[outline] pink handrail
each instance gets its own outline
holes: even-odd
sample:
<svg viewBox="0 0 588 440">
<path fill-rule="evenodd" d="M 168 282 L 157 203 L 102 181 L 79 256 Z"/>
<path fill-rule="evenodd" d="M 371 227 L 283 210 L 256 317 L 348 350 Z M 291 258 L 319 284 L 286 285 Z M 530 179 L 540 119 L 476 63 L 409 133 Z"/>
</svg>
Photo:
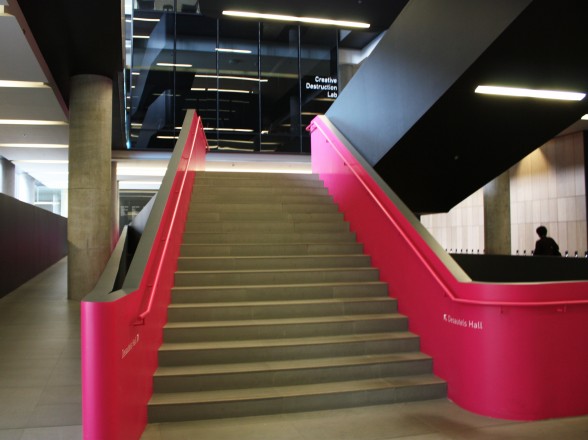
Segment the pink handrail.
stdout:
<svg viewBox="0 0 588 440">
<path fill-rule="evenodd" d="M 176 175 L 182 172 L 182 176 L 178 189 L 175 181 L 173 190 L 175 198 L 171 217 L 168 223 L 165 237 L 161 241 L 163 244 L 163 248 L 158 254 L 158 259 L 155 271 L 155 276 L 152 283 L 145 287 L 144 294 L 147 298 L 147 305 L 143 312 L 139 313 L 137 320 L 134 325 L 143 325 L 147 316 L 151 313 L 155 298 L 155 294 L 160 283 L 163 271 L 165 261 L 164 257 L 167 253 L 175 230 L 170 226 L 175 224 L 177 218 L 180 213 L 180 204 L 182 199 L 179 195 L 183 193 L 188 177 L 187 171 L 189 170 L 191 161 L 198 138 L 202 135 L 206 143 L 206 138 L 203 134 L 201 118 L 198 115 L 194 132 L 192 144 L 187 148 L 185 148 L 182 155 L 183 169 L 178 168 Z M 188 149 L 188 156 L 184 155 Z M 208 144 L 205 149 L 208 151 Z M 192 134 L 192 129 L 189 133 Z"/>
<path fill-rule="evenodd" d="M 460 298 L 454 293 L 454 289 L 444 280 L 438 269 L 437 265 L 432 264 L 421 251 L 414 240 L 394 218 L 382 202 L 380 196 L 376 194 L 365 180 L 362 175 L 358 173 L 354 167 L 348 167 L 361 185 L 370 195 L 373 200 L 413 251 L 418 259 L 424 264 L 428 271 L 434 278 L 445 293 L 451 300 L 457 303 L 469 305 L 474 305 L 522 307 L 536 307 L 578 305 L 588 305 L 588 299 L 576 300 L 531 301 L 527 302 L 521 301 L 508 301 L 502 300 L 492 301 Z M 306 130 L 318 129 L 340 158 L 345 162 L 347 161 L 339 146 L 333 141 L 331 137 L 315 119 Z M 555 282 L 542 284 L 564 285 L 567 283 L 560 283 Z M 581 283 L 586 285 L 588 291 L 588 283 Z"/>
</svg>

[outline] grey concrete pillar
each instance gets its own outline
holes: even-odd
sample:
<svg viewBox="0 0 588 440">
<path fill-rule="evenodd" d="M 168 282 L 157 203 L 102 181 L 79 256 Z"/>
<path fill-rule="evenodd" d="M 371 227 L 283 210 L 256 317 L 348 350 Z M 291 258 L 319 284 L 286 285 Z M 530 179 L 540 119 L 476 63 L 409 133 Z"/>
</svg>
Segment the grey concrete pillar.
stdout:
<svg viewBox="0 0 588 440">
<path fill-rule="evenodd" d="M 484 225 L 485 253 L 495 255 L 511 255 L 511 226 L 510 203 L 510 179 L 509 172 L 506 171 L 483 187 L 484 210 Z"/>
<path fill-rule="evenodd" d="M 3 157 L 0 157 L 0 164 L 1 182 L 2 186 L 0 190 L 3 194 L 13 197 L 15 197 L 15 181 L 16 177 L 15 170 L 15 165 Z"/>
<path fill-rule="evenodd" d="M 69 250 L 68 265 L 68 298 L 80 300 L 93 289 L 110 255 L 112 235 L 112 199 L 111 161 L 112 117 L 112 81 L 108 78 L 95 75 L 78 75 L 71 78 L 70 101 L 70 145 L 69 150 L 68 237 Z"/>
</svg>

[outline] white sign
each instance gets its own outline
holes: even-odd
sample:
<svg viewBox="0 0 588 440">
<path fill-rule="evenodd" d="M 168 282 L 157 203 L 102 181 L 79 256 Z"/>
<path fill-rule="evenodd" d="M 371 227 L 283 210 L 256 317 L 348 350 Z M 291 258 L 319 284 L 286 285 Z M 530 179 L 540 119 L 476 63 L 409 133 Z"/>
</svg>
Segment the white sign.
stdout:
<svg viewBox="0 0 588 440">
<path fill-rule="evenodd" d="M 483 321 L 479 320 L 478 321 L 459 318 L 454 317 L 448 314 L 443 314 L 443 321 L 449 324 L 465 328 L 476 330 L 483 330 Z"/>
<path fill-rule="evenodd" d="M 338 94 L 338 81 L 336 78 L 328 77 L 322 77 L 317 75 L 310 81 L 306 81 L 305 86 L 306 90 L 316 90 L 323 91 L 327 92 L 327 97 L 332 98 L 337 98 Z"/>
</svg>

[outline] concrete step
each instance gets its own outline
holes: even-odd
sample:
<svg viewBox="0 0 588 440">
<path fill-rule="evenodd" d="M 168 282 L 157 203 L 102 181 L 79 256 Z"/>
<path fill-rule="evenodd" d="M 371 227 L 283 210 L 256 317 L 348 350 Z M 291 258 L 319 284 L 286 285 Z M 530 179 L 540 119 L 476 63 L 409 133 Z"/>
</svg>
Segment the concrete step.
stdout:
<svg viewBox="0 0 588 440">
<path fill-rule="evenodd" d="M 235 286 L 173 287 L 172 292 L 172 303 L 176 304 L 193 303 L 256 301 L 300 300 L 348 298 L 381 297 L 388 297 L 388 284 L 380 281 L 370 282 L 347 282 L 304 284 L 295 284 L 256 286 Z"/>
<path fill-rule="evenodd" d="M 323 195 L 287 194 L 285 195 L 277 193 L 263 194 L 213 194 L 203 191 L 192 195 L 192 204 L 210 203 L 235 204 L 264 204 L 268 203 L 275 204 L 334 204 L 330 195 Z"/>
<path fill-rule="evenodd" d="M 193 196 L 186 226 L 159 357 L 159 368 L 154 377 L 154 392 L 148 410 L 150 423 L 314 410 L 442 397 L 446 395 L 446 383 L 431 375 L 432 359 L 419 352 L 419 338 L 408 331 L 408 319 L 397 312 L 397 301 L 388 297 L 388 285 L 379 280 L 379 273 L 363 250 L 317 176 L 242 173 L 199 173 L 196 177 Z"/>
<path fill-rule="evenodd" d="M 335 211 L 323 213 L 301 212 L 287 212 L 274 210 L 269 212 L 267 211 L 229 212 L 231 211 L 222 212 L 190 211 L 187 216 L 187 222 L 204 222 L 251 221 L 257 222 L 262 221 L 266 222 L 275 221 L 306 222 L 332 222 L 343 221 L 343 214 Z"/>
<path fill-rule="evenodd" d="M 230 389 L 243 389 L 256 387 L 287 386 L 341 381 L 373 379 L 386 377 L 421 374 L 430 374 L 432 370 L 432 359 L 427 355 L 416 352 L 375 355 L 325 358 L 231 364 L 166 367 L 159 367 L 154 376 L 154 393 L 168 393 Z"/>
<path fill-rule="evenodd" d="M 164 367 L 171 366 L 181 366 L 280 361 L 290 361 L 298 359 L 376 355 L 405 352 L 419 351 L 419 337 L 407 331 L 396 332 L 345 334 L 325 336 L 291 337 L 242 340 L 199 341 L 171 342 L 165 341 L 161 346 L 159 353 L 159 365 Z"/>
<path fill-rule="evenodd" d="M 148 406 L 148 418 L 151 423 L 203 419 L 285 413 L 395 403 L 444 397 L 446 390 L 446 384 L 433 375 L 416 375 L 375 379 L 280 387 L 255 388 L 244 390 L 229 390 L 154 394 Z"/>
<path fill-rule="evenodd" d="M 349 231 L 349 225 L 341 220 L 330 222 L 311 222 L 271 221 L 262 220 L 258 221 L 228 221 L 196 222 L 190 221 L 185 224 L 185 232 L 212 232 L 221 233 L 234 232 L 245 233 L 258 232 L 276 233 L 299 232 L 345 232 Z"/>
<path fill-rule="evenodd" d="M 326 336 L 406 331 L 408 324 L 405 316 L 394 313 L 380 314 L 337 316 L 303 317 L 272 319 L 253 319 L 226 321 L 178 322 L 168 322 L 164 327 L 164 342 L 193 342 L 265 339 L 270 339 L 278 337 L 287 338 L 299 338 L 319 335 Z"/>
<path fill-rule="evenodd" d="M 244 182 L 249 181 L 255 183 L 259 182 L 267 185 L 268 183 L 274 186 L 282 184 L 283 185 L 302 184 L 306 183 L 324 186 L 317 174 L 279 173 L 268 173 L 240 172 L 236 173 L 232 172 L 200 172 L 196 174 L 195 185 L 202 184 L 209 182 L 213 182 L 217 185 L 228 184 L 233 184 L 240 185 Z"/>
<path fill-rule="evenodd" d="M 214 213 L 237 212 L 245 213 L 248 212 L 259 212 L 257 213 L 270 212 L 301 213 L 331 213 L 338 212 L 338 206 L 333 203 L 278 203 L 263 201 L 256 203 L 225 203 L 203 202 L 192 202 L 189 209 L 189 216 L 193 213 Z"/>
<path fill-rule="evenodd" d="M 251 270 L 179 271 L 175 272 L 175 286 L 200 286 L 257 285 L 280 284 L 344 282 L 359 281 L 376 281 L 380 278 L 378 270 L 372 267 L 355 267 L 351 268 L 336 268 L 302 269 Z"/>
<path fill-rule="evenodd" d="M 189 244 L 193 243 L 212 244 L 235 244 L 240 243 L 257 244 L 296 243 L 326 243 L 349 242 L 356 242 L 355 233 L 347 232 L 314 232 L 268 233 L 252 232 L 245 234 L 237 232 L 216 233 L 196 232 L 185 232 L 183 236 L 183 243 Z"/>
<path fill-rule="evenodd" d="M 185 243 L 181 245 L 180 254 L 182 257 L 199 256 L 271 256 L 294 255 L 326 255 L 349 254 L 363 254 L 363 244 L 355 242 L 344 242 L 342 243 L 264 243 L 263 246 L 253 243 L 202 244 L 194 243 Z"/>
<path fill-rule="evenodd" d="M 329 268 L 358 267 L 368 267 L 371 263 L 371 258 L 366 255 L 361 254 L 357 255 L 339 255 L 291 256 L 241 257 L 179 257 L 178 262 L 177 269 L 181 271 L 234 270 L 273 269 Z"/>
<path fill-rule="evenodd" d="M 263 195 L 269 196 L 274 195 L 315 195 L 328 196 L 328 190 L 323 186 L 319 184 L 311 186 L 307 184 L 303 185 L 298 185 L 294 182 L 288 185 L 274 185 L 275 181 L 267 186 L 260 186 L 256 181 L 256 185 L 249 185 L 244 181 L 240 181 L 239 186 L 233 185 L 220 186 L 218 181 L 214 184 L 204 185 L 198 183 L 194 186 L 192 196 L 193 198 L 201 194 L 206 194 L 225 195 L 229 196 L 234 195 L 254 195 L 258 196 Z"/>
<path fill-rule="evenodd" d="M 200 322 L 226 320 L 269 319 L 353 315 L 361 315 L 383 313 L 395 313 L 397 309 L 396 301 L 390 298 L 383 297 L 375 298 L 356 298 L 274 301 L 234 302 L 178 304 L 170 304 L 168 311 L 168 322 L 181 322 L 196 321 Z"/>
</svg>

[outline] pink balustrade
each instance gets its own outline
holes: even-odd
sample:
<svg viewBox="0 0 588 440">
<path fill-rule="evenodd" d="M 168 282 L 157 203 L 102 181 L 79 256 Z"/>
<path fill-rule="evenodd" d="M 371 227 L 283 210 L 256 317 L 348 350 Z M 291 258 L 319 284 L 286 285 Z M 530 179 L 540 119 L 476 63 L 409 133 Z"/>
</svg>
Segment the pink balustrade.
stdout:
<svg viewBox="0 0 588 440">
<path fill-rule="evenodd" d="M 137 289 L 129 292 L 121 291 L 85 299 L 81 305 L 82 396 L 83 435 L 86 440 L 127 440 L 139 439 L 147 423 L 147 404 L 152 394 L 153 375 L 158 365 L 158 349 L 162 342 L 162 329 L 167 319 L 167 310 L 191 193 L 196 171 L 203 170 L 207 143 L 200 118 L 190 111 L 184 123 L 183 133 L 187 131 L 187 136 L 181 134 L 176 148 L 182 148 L 182 153 L 149 255 L 143 276 Z M 159 197 L 166 197 L 160 189 Z"/>
<path fill-rule="evenodd" d="M 482 415 L 507 419 L 532 420 L 588 414 L 588 282 L 523 283 L 511 284 L 472 282 L 459 268 L 451 267 L 450 258 L 442 249 L 436 249 L 418 228 L 417 221 L 398 199 L 394 203 L 362 160 L 326 117 L 316 117 L 311 124 L 312 156 L 313 172 L 318 173 L 373 261 L 374 266 L 379 267 L 381 279 L 389 283 L 389 295 L 398 298 L 400 312 L 408 316 L 411 331 L 421 336 L 421 350 L 433 357 L 435 374 L 447 381 L 449 398 L 463 408 Z"/>
</svg>

